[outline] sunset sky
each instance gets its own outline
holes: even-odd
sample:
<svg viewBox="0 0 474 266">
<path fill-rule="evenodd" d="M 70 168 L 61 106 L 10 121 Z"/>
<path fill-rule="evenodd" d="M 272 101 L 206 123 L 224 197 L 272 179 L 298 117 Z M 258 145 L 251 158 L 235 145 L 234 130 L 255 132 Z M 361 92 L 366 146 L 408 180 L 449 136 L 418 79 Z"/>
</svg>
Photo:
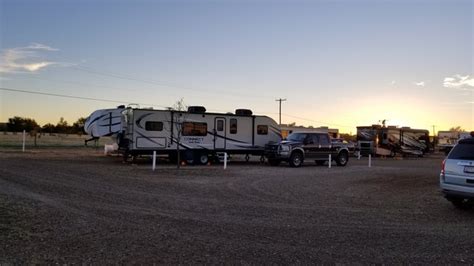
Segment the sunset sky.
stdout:
<svg viewBox="0 0 474 266">
<path fill-rule="evenodd" d="M 139 103 L 141 107 L 165 108 L 183 97 L 186 105 L 204 105 L 209 111 L 228 112 L 240 108 L 248 108 L 259 114 L 266 114 L 278 121 L 278 98 L 286 98 L 282 105 L 282 122 L 337 128 L 342 132 L 356 132 L 356 126 L 374 124 L 386 118 L 387 124 L 417 128 L 445 130 L 455 126 L 474 131 L 474 60 L 473 51 L 474 1 L 273 1 L 269 0 L 213 1 L 116 1 L 108 0 L 48 1 L 0 0 L 0 123 L 15 115 L 33 118 L 42 125 L 48 122 L 55 123 L 62 117 L 71 123 L 97 109 L 114 107 L 119 104 Z M 107 100 L 111 102 L 26 93 L 17 90 Z"/>
</svg>

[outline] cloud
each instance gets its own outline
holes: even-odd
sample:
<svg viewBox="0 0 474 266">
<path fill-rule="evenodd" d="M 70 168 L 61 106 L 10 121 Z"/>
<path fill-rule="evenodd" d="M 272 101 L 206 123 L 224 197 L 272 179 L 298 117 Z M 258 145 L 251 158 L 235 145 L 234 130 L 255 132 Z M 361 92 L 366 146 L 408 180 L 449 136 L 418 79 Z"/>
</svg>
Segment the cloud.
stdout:
<svg viewBox="0 0 474 266">
<path fill-rule="evenodd" d="M 0 56 L 0 73 L 13 73 L 34 72 L 38 71 L 49 66 L 60 64 L 57 62 L 50 61 L 41 56 L 45 52 L 49 52 L 58 51 L 58 49 L 45 45 L 37 43 L 33 43 L 29 45 L 30 46 L 13 48 L 3 50 Z"/>
<path fill-rule="evenodd" d="M 414 82 L 414 85 L 421 87 L 424 87 L 425 86 L 425 82 L 423 81 L 419 81 L 421 82 Z"/>
<path fill-rule="evenodd" d="M 23 48 L 29 49 L 33 49 L 50 51 L 59 51 L 59 49 L 53 48 L 49 46 L 37 43 L 32 43 L 28 46 Z"/>
<path fill-rule="evenodd" d="M 474 77 L 470 77 L 470 75 L 463 76 L 459 74 L 456 74 L 455 76 L 449 77 L 444 78 L 443 85 L 444 87 L 451 88 L 461 88 L 474 87 Z"/>
<path fill-rule="evenodd" d="M 394 79 L 391 83 L 392 86 L 395 86 L 396 85 L 396 81 Z"/>
</svg>

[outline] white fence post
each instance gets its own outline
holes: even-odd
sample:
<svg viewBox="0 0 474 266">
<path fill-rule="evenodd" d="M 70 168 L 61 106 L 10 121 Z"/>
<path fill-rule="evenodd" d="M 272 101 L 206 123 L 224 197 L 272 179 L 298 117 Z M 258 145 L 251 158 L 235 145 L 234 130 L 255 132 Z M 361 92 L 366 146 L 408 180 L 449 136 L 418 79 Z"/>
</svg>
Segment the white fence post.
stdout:
<svg viewBox="0 0 474 266">
<path fill-rule="evenodd" d="M 368 166 L 370 169 L 371 165 L 371 154 L 369 154 Z"/>
<path fill-rule="evenodd" d="M 22 147 L 22 151 L 25 152 L 25 148 L 26 136 L 26 130 L 23 130 L 23 140 Z"/>
<path fill-rule="evenodd" d="M 153 151 L 152 167 L 152 171 L 155 171 L 156 165 L 156 151 Z"/>
<path fill-rule="evenodd" d="M 329 154 L 328 167 L 329 168 L 331 168 L 332 164 L 332 156 L 333 155 Z"/>
<path fill-rule="evenodd" d="M 360 160 L 361 156 L 360 150 L 358 153 L 358 160 Z"/>
<path fill-rule="evenodd" d="M 224 171 L 227 167 L 227 153 L 224 153 Z"/>
</svg>

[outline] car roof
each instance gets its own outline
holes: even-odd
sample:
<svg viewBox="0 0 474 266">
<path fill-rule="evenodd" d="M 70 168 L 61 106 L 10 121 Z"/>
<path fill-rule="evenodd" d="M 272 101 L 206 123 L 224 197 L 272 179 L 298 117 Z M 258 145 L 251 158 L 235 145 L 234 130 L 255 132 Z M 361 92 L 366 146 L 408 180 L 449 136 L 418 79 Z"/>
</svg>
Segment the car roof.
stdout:
<svg viewBox="0 0 474 266">
<path fill-rule="evenodd" d="M 329 134 L 326 132 L 310 131 L 295 131 L 290 134 L 292 134 L 296 133 L 307 134 Z"/>
<path fill-rule="evenodd" d="M 472 137 L 468 138 L 462 139 L 457 142 L 460 144 L 474 144 L 474 137 Z"/>
</svg>

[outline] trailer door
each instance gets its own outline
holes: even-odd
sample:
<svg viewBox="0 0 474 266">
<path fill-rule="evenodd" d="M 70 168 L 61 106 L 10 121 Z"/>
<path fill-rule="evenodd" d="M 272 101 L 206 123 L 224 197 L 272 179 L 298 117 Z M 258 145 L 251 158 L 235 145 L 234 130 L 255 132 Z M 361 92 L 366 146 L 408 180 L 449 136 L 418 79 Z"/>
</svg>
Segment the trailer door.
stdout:
<svg viewBox="0 0 474 266">
<path fill-rule="evenodd" d="M 226 122 L 225 118 L 220 117 L 216 117 L 215 119 L 214 128 L 214 149 L 225 149 L 226 147 Z"/>
</svg>

